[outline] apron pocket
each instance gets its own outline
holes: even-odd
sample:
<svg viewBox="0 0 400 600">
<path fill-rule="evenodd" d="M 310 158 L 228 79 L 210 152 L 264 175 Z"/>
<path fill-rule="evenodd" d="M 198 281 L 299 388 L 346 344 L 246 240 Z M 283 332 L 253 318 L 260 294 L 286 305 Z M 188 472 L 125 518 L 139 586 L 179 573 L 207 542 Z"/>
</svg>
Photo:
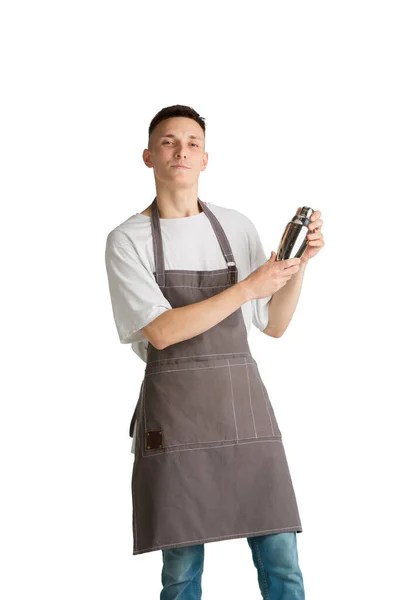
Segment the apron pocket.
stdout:
<svg viewBox="0 0 400 600">
<path fill-rule="evenodd" d="M 146 450 L 157 447 L 177 449 L 181 446 L 190 447 L 213 443 L 226 444 L 236 442 L 238 437 L 233 394 L 231 369 L 235 366 L 227 359 L 205 360 L 178 359 L 161 366 L 146 369 L 144 385 L 144 408 L 143 412 L 145 435 L 150 440 Z"/>
</svg>

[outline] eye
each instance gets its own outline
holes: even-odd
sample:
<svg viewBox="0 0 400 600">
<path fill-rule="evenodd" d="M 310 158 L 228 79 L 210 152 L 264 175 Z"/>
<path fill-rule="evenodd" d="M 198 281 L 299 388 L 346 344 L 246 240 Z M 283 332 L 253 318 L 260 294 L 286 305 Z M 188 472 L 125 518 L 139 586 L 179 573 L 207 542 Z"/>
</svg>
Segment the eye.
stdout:
<svg viewBox="0 0 400 600">
<path fill-rule="evenodd" d="M 161 145 L 173 143 L 171 141 L 167 140 L 161 143 L 163 144 Z M 194 147 L 199 147 L 199 145 L 195 143 L 192 143 L 192 145 L 196 146 Z"/>
</svg>

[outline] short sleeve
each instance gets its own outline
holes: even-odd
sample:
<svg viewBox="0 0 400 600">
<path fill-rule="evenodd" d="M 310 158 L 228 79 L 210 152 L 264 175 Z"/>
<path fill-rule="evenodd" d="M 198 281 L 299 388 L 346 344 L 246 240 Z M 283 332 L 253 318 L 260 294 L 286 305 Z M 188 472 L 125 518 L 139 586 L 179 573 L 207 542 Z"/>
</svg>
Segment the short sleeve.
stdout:
<svg viewBox="0 0 400 600">
<path fill-rule="evenodd" d="M 248 219 L 249 248 L 250 258 L 250 267 L 252 272 L 258 268 L 268 260 L 265 253 L 263 246 L 256 228 L 252 221 Z M 268 324 L 269 318 L 269 302 L 272 296 L 268 296 L 264 298 L 251 300 L 252 308 L 252 323 L 262 332 Z"/>
<path fill-rule="evenodd" d="M 145 266 L 140 259 L 134 247 L 124 243 L 113 243 L 108 237 L 106 242 L 105 259 L 111 301 L 114 319 L 121 344 L 126 344 L 134 342 L 147 340 L 140 329 L 148 324 L 162 313 L 173 308 L 162 293 L 153 275 Z"/>
</svg>

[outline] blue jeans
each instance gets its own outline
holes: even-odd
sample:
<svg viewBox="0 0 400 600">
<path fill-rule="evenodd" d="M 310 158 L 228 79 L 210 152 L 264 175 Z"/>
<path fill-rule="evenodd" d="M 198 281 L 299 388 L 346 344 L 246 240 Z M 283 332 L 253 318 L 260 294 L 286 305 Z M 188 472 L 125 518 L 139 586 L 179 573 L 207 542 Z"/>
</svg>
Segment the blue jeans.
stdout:
<svg viewBox="0 0 400 600">
<path fill-rule="evenodd" d="M 253 562 L 257 570 L 258 581 L 263 600 L 304 600 L 305 596 L 303 579 L 298 560 L 296 531 L 251 537 L 247 538 L 252 554 Z M 159 600 L 200 600 L 202 592 L 201 580 L 204 564 L 204 544 L 162 549 L 163 564 L 161 577 L 163 587 Z"/>
</svg>

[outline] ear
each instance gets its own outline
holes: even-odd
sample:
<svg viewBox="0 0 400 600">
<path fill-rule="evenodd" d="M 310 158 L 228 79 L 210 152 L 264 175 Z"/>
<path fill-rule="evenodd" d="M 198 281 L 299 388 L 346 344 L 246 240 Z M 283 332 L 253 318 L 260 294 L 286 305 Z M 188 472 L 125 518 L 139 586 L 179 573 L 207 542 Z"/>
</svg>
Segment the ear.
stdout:
<svg viewBox="0 0 400 600">
<path fill-rule="evenodd" d="M 206 168 L 208 164 L 208 152 L 205 152 L 204 151 L 202 164 L 201 171 L 204 171 Z"/>
<path fill-rule="evenodd" d="M 147 167 L 152 168 L 153 166 L 151 159 L 150 152 L 147 148 L 143 152 L 142 157 L 144 162 Z"/>
</svg>

